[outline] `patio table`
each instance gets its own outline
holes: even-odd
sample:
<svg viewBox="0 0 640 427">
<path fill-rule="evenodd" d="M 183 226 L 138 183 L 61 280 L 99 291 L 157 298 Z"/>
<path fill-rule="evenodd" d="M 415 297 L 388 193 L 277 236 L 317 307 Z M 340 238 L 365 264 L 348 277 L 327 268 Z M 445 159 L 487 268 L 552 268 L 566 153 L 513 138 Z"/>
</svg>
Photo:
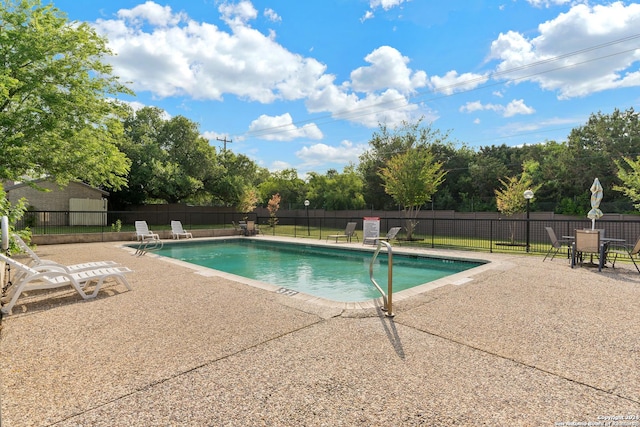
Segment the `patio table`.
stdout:
<svg viewBox="0 0 640 427">
<path fill-rule="evenodd" d="M 624 239 L 605 237 L 600 237 L 602 249 L 601 252 L 602 253 L 600 263 L 600 268 L 606 267 L 606 261 L 608 249 L 610 243 L 622 243 L 623 245 L 627 241 Z M 575 236 L 563 235 L 562 238 L 571 240 L 575 240 Z M 593 260 L 593 254 L 591 254 L 591 258 L 590 263 L 594 265 Z"/>
</svg>

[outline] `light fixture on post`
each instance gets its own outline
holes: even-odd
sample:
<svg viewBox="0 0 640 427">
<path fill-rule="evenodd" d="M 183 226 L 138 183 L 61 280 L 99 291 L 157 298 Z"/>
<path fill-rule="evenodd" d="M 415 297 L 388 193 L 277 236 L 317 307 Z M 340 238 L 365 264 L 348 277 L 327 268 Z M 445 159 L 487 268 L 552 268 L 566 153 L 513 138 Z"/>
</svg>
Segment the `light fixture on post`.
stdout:
<svg viewBox="0 0 640 427">
<path fill-rule="evenodd" d="M 304 203 L 306 214 L 307 220 L 307 224 L 308 236 L 310 236 L 310 232 L 309 217 L 308 208 L 310 204 L 309 200 L 305 200 Z"/>
<path fill-rule="evenodd" d="M 526 252 L 530 252 L 530 202 L 534 195 L 533 190 L 527 189 L 529 190 L 524 191 L 523 195 L 526 200 Z"/>
</svg>

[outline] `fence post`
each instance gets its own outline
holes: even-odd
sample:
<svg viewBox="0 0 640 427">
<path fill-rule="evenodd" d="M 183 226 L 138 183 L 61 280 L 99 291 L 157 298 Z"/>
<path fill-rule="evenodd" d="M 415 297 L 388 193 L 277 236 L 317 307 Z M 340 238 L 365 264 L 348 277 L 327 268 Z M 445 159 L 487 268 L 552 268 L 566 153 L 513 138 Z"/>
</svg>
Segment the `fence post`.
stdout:
<svg viewBox="0 0 640 427">
<path fill-rule="evenodd" d="M 431 248 L 434 248 L 435 246 L 435 217 L 432 217 L 432 222 L 431 241 Z"/>
<path fill-rule="evenodd" d="M 492 219 L 490 219 L 490 253 L 494 252 L 493 251 L 493 224 L 494 220 Z"/>
</svg>

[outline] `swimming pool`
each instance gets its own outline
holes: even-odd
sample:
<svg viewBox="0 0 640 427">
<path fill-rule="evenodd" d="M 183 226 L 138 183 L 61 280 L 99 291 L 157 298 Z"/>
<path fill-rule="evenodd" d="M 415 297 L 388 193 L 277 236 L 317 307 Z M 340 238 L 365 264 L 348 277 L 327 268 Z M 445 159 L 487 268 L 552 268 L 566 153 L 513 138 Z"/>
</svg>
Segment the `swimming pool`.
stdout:
<svg viewBox="0 0 640 427">
<path fill-rule="evenodd" d="M 359 302 L 381 297 L 379 293 L 372 284 L 369 277 L 369 267 L 372 251 L 269 241 L 258 239 L 229 239 L 168 243 L 154 253 L 201 266 L 272 284 L 281 288 L 341 302 Z M 407 289 L 482 265 L 483 261 L 456 259 L 451 259 L 393 253 L 393 293 Z M 381 251 L 374 268 L 374 276 L 382 288 L 386 290 L 387 282 L 387 255 Z"/>
</svg>

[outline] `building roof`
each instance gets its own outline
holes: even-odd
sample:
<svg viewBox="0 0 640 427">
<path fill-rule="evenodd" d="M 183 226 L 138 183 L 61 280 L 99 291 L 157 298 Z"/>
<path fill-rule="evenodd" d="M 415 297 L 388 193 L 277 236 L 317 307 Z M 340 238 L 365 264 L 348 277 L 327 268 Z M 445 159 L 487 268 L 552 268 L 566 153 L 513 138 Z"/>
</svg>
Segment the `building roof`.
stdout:
<svg viewBox="0 0 640 427">
<path fill-rule="evenodd" d="M 29 181 L 5 181 L 2 183 L 5 191 L 6 192 L 16 189 L 28 186 L 32 184 L 38 185 L 40 183 L 46 183 L 44 182 L 52 183 L 52 181 L 46 178 L 42 178 Z M 109 192 L 93 186 L 87 184 L 80 181 L 70 181 L 69 184 L 75 184 L 87 187 L 93 190 L 100 192 L 104 197 L 109 196 Z"/>
</svg>

